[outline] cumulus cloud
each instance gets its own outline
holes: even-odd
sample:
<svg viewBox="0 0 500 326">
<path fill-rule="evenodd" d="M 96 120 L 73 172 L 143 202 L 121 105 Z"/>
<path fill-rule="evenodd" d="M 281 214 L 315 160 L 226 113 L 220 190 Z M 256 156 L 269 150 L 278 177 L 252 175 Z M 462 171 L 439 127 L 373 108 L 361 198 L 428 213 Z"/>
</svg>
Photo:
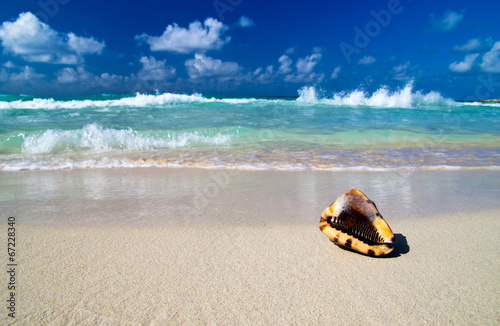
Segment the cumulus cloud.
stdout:
<svg viewBox="0 0 500 326">
<path fill-rule="evenodd" d="M 6 68 L 12 68 L 17 67 L 10 61 L 6 61 L 8 62 L 5 62 L 2 66 Z"/>
<path fill-rule="evenodd" d="M 276 72 L 273 65 L 268 65 L 263 73 L 262 68 L 258 68 L 253 75 L 257 77 L 254 79 L 260 83 L 266 84 L 272 82 L 280 75 L 284 75 L 288 74 L 292 72 L 291 66 L 293 62 L 287 55 L 282 55 L 277 61 L 281 64 Z"/>
<path fill-rule="evenodd" d="M 450 10 L 446 10 L 444 14 L 441 16 L 432 13 L 430 17 L 431 21 L 431 27 L 432 31 L 439 32 L 450 32 L 457 29 L 459 24 L 462 20 L 464 16 L 464 13 L 459 13 L 455 11 Z"/>
<path fill-rule="evenodd" d="M 450 64 L 449 69 L 454 72 L 460 73 L 467 72 L 471 70 L 474 62 L 480 54 L 476 53 L 472 54 L 466 55 L 464 61 L 460 62 L 454 62 Z"/>
<path fill-rule="evenodd" d="M 277 75 L 275 73 L 272 65 L 268 65 L 270 66 L 267 66 L 265 72 L 261 74 L 262 69 L 258 68 L 253 74 L 257 76 L 256 79 L 259 83 L 266 84 L 270 83 L 274 81 Z"/>
<path fill-rule="evenodd" d="M 47 85 L 46 81 L 47 76 L 45 74 L 39 73 L 31 66 L 26 65 L 21 67 L 17 66 L 8 69 L 2 68 L 0 71 L 0 88 L 1 92 L 6 93 L 19 93 L 21 89 L 23 93 L 34 93 L 37 89 L 46 87 Z"/>
<path fill-rule="evenodd" d="M 481 40 L 480 38 L 473 38 L 475 39 L 470 39 L 468 42 L 461 46 L 455 46 L 451 49 L 456 52 L 481 52 L 489 50 L 492 46 L 492 40 L 493 39 L 489 38 L 485 40 Z"/>
<path fill-rule="evenodd" d="M 369 65 L 375 63 L 376 61 L 376 59 L 372 56 L 365 56 L 359 60 L 359 64 L 365 65 Z"/>
<path fill-rule="evenodd" d="M 31 81 L 37 79 L 41 79 L 45 77 L 43 74 L 36 73 L 36 72 L 32 67 L 26 66 L 22 69 L 22 71 L 18 73 L 12 73 L 10 76 L 10 80 L 13 81 Z"/>
<path fill-rule="evenodd" d="M 298 59 L 297 64 L 296 62 L 297 73 L 302 74 L 310 74 L 316 65 L 320 60 L 322 56 L 320 53 L 314 53 L 309 56 L 302 58 Z"/>
<path fill-rule="evenodd" d="M 185 54 L 194 52 L 203 53 L 209 50 L 220 49 L 225 44 L 230 41 L 230 37 L 224 37 L 223 34 L 229 28 L 215 18 L 207 18 L 203 24 L 198 21 L 190 23 L 188 28 L 183 28 L 176 24 L 168 25 L 161 36 L 150 36 L 146 34 L 136 36 L 136 40 L 144 41 L 150 45 L 151 51 L 165 51 L 181 53 Z"/>
<path fill-rule="evenodd" d="M 138 78 L 142 80 L 151 80 L 160 81 L 164 80 L 169 79 L 175 76 L 176 72 L 175 68 L 170 66 L 166 66 L 166 60 L 157 60 L 151 56 L 147 57 L 143 56 L 139 60 L 142 65 L 142 69 L 138 72 Z"/>
<path fill-rule="evenodd" d="M 77 85 L 80 90 L 81 88 L 88 89 L 92 89 L 111 88 L 121 86 L 125 80 L 129 78 L 113 74 L 105 73 L 99 75 L 95 75 L 92 73 L 87 71 L 82 67 L 76 67 L 76 69 L 70 67 L 65 68 L 61 69 L 57 72 L 57 77 L 56 81 L 59 86 Z"/>
<path fill-rule="evenodd" d="M 57 82 L 61 84 L 69 84 L 78 82 L 81 79 L 89 79 L 88 77 L 90 74 L 85 71 L 84 72 L 82 67 L 78 68 L 79 72 L 72 68 L 67 67 L 60 70 L 57 74 Z"/>
<path fill-rule="evenodd" d="M 497 41 L 490 50 L 483 55 L 481 66 L 481 70 L 485 72 L 492 73 L 500 73 L 500 41 Z"/>
<path fill-rule="evenodd" d="M 316 84 L 321 83 L 324 77 L 324 74 L 312 73 L 308 74 L 293 74 L 285 76 L 284 80 L 287 82 L 300 83 Z"/>
<path fill-rule="evenodd" d="M 280 66 L 278 69 L 278 73 L 281 74 L 286 74 L 291 72 L 292 70 L 290 67 L 293 61 L 286 55 L 282 55 L 278 60 L 279 64 L 280 62 Z"/>
<path fill-rule="evenodd" d="M 67 43 L 70 49 L 79 54 L 100 54 L 105 46 L 103 42 L 100 42 L 92 38 L 87 38 L 78 36 L 73 33 L 67 33 Z"/>
<path fill-rule="evenodd" d="M 339 73 L 341 69 L 341 67 L 339 66 L 337 66 L 332 73 L 330 77 L 331 79 L 335 79 L 337 78 Z"/>
<path fill-rule="evenodd" d="M 314 53 L 310 55 L 303 58 L 299 58 L 295 66 L 297 72 L 289 74 L 284 77 L 284 81 L 288 82 L 301 83 L 305 83 L 316 84 L 321 82 L 324 78 L 324 74 L 320 74 L 313 72 L 313 70 L 317 64 L 318 64 L 322 57 L 322 53 Z"/>
<path fill-rule="evenodd" d="M 241 16 L 236 25 L 240 27 L 245 28 L 251 27 L 255 25 L 254 21 L 248 17 L 244 16 Z"/>
<path fill-rule="evenodd" d="M 104 42 L 100 42 L 92 38 L 81 37 L 71 33 L 66 34 L 57 32 L 48 25 L 42 22 L 34 15 L 30 12 L 20 13 L 18 18 L 13 22 L 4 22 L 0 27 L 0 39 L 4 48 L 4 53 L 19 56 L 25 60 L 31 62 L 40 62 L 56 64 L 77 64 L 83 61 L 82 55 L 87 54 L 100 54 L 105 46 Z"/>
<path fill-rule="evenodd" d="M 214 59 L 206 56 L 202 54 L 195 54 L 194 59 L 190 59 L 185 62 L 188 74 L 191 79 L 197 79 L 205 77 L 218 77 L 223 79 L 236 76 L 241 70 L 241 67 L 235 62 L 224 62 L 218 59 Z"/>
</svg>

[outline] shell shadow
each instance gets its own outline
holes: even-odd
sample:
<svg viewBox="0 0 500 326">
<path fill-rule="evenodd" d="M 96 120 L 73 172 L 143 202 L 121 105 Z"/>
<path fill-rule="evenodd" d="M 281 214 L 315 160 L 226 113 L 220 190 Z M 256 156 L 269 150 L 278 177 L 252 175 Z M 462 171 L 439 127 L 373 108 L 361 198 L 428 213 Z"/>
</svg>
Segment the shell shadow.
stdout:
<svg viewBox="0 0 500 326">
<path fill-rule="evenodd" d="M 405 236 L 399 233 L 395 233 L 396 243 L 394 246 L 394 250 L 386 256 L 382 256 L 381 258 L 395 258 L 408 253 L 410 251 L 410 247 Z"/>
</svg>

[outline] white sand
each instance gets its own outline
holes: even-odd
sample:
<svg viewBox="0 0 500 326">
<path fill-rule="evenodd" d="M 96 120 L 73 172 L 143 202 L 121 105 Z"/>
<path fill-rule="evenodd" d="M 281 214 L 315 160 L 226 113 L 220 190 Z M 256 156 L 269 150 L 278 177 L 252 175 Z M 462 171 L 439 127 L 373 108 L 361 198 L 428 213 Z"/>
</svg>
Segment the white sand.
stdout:
<svg viewBox="0 0 500 326">
<path fill-rule="evenodd" d="M 494 325 L 500 322 L 500 256 L 498 235 L 500 210 L 498 206 L 484 207 L 498 196 L 498 171 L 355 173 L 278 172 L 238 172 L 217 183 L 214 174 L 225 170 L 170 169 L 122 169 L 90 171 L 27 172 L 0 175 L 0 185 L 11 188 L 17 195 L 1 194 L 3 216 L 14 215 L 17 220 L 18 296 L 16 325 L 51 325 L 284 324 L 366 325 L 423 324 Z M 336 247 L 318 230 L 319 214 L 342 192 L 355 187 L 361 189 L 375 202 L 397 236 L 399 242 L 392 258 L 372 258 Z M 6 300 L 7 273 L 1 273 L 2 300 Z M 12 322 L 3 307 L 0 323 Z M 397 183 L 402 184 L 399 190 L 382 191 L 384 185 L 398 188 Z M 6 235 L 2 230 L 0 247 L 6 248 Z M 192 212 L 175 220 L 180 213 Z M 5 252 L 0 257 L 6 263 Z"/>
</svg>

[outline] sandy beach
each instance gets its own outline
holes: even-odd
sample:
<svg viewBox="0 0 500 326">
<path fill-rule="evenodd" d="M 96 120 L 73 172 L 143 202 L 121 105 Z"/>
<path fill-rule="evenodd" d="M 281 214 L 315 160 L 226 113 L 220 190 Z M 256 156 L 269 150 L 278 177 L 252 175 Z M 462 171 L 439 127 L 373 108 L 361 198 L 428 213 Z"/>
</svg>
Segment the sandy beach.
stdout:
<svg viewBox="0 0 500 326">
<path fill-rule="evenodd" d="M 0 196 L 2 211 L 1 259 L 7 271 L 7 216 L 16 217 L 16 319 L 8 316 L 7 307 L 9 275 L 3 271 L 1 280 L 3 306 L 0 323 L 19 325 L 258 325 L 266 324 L 382 325 L 498 325 L 500 321 L 500 256 L 498 234 L 500 227 L 500 170 L 387 171 L 383 172 L 268 171 L 180 168 L 123 168 L 50 171 L 1 172 L 0 177 Z M 399 240 L 392 255 L 386 258 L 372 258 L 337 247 L 319 231 L 318 224 L 322 211 L 344 192 L 357 187 L 374 201 Z"/>
</svg>

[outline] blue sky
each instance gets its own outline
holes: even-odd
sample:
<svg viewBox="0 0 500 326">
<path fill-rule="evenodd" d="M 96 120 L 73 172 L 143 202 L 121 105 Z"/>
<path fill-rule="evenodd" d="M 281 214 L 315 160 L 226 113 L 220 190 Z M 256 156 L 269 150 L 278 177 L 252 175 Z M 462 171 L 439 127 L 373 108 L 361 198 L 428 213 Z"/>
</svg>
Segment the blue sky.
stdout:
<svg viewBox="0 0 500 326">
<path fill-rule="evenodd" d="M 412 81 L 415 90 L 440 92 L 444 96 L 457 99 L 500 98 L 500 4 L 496 1 L 428 1 L 424 0 L 354 1 L 333 1 L 187 0 L 165 1 L 156 0 L 114 1 L 39 0 L 35 1 L 2 1 L 0 15 L 0 92 L 51 96 L 143 92 L 170 92 L 236 96 L 297 95 L 297 90 L 304 86 L 314 86 L 327 94 L 358 89 L 372 92 L 383 85 L 395 90 Z"/>
</svg>

